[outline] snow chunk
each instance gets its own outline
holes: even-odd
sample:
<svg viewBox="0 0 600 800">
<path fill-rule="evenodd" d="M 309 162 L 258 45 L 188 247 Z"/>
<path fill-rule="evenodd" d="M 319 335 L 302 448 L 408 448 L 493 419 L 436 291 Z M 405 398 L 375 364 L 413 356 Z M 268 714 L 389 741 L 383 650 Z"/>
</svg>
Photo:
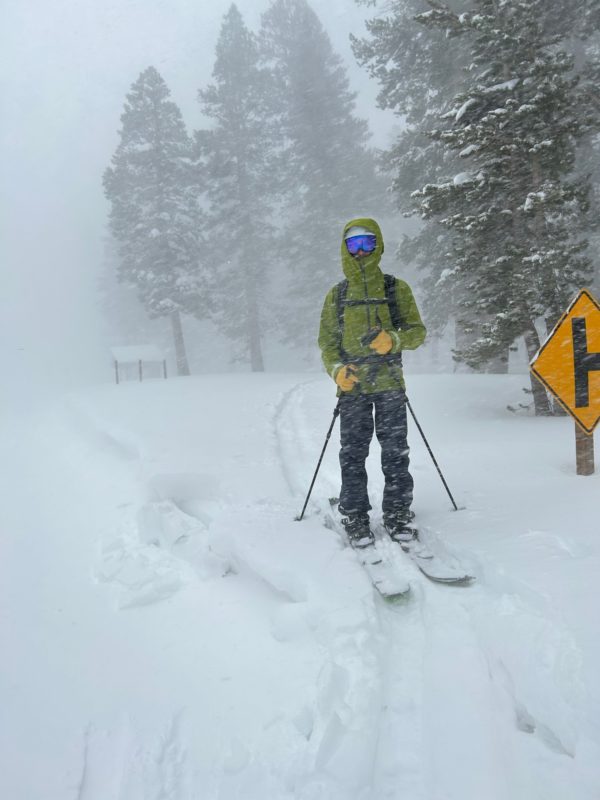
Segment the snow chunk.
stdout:
<svg viewBox="0 0 600 800">
<path fill-rule="evenodd" d="M 542 204 L 545 200 L 548 194 L 544 191 L 538 191 L 540 192 L 528 193 L 527 197 L 523 207 L 525 211 L 531 211 L 534 207 L 536 200 Z"/>
<path fill-rule="evenodd" d="M 464 172 L 458 174 L 454 176 L 453 180 L 454 186 L 460 186 L 469 183 L 473 182 L 473 175 L 469 172 Z"/>
<path fill-rule="evenodd" d="M 457 268 L 449 269 L 451 268 L 446 268 L 442 270 L 439 278 L 436 282 L 436 287 L 444 283 L 447 279 L 451 277 L 457 273 Z"/>
<path fill-rule="evenodd" d="M 455 121 L 459 121 L 464 115 L 468 109 L 477 103 L 477 101 L 475 98 L 471 98 L 464 103 L 457 111 L 455 117 Z"/>
<path fill-rule="evenodd" d="M 460 157 L 467 157 L 480 150 L 480 145 L 472 144 L 464 148 L 459 154 Z"/>
<path fill-rule="evenodd" d="M 487 94 L 502 91 L 512 91 L 520 81 L 516 78 L 505 82 L 493 85 L 493 86 L 482 89 L 482 93 Z"/>
</svg>

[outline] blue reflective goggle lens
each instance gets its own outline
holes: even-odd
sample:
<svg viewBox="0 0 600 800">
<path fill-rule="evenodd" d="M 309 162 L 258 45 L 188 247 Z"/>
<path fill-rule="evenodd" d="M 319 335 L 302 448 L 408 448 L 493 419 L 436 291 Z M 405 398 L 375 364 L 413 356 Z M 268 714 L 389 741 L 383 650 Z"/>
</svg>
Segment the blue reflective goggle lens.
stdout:
<svg viewBox="0 0 600 800">
<path fill-rule="evenodd" d="M 371 253 L 376 249 L 377 239 L 374 234 L 363 234 L 351 237 L 345 240 L 346 245 L 348 252 L 352 255 L 356 255 L 361 250 L 366 253 Z"/>
</svg>

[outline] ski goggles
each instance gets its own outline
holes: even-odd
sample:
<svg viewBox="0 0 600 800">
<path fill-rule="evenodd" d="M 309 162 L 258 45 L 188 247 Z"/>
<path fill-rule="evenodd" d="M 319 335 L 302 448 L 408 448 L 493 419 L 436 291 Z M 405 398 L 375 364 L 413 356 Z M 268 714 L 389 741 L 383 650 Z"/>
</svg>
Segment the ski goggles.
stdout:
<svg viewBox="0 0 600 800">
<path fill-rule="evenodd" d="M 361 250 L 365 253 L 370 254 L 376 249 L 377 243 L 377 237 L 373 234 L 362 234 L 353 236 L 345 240 L 345 243 L 348 251 L 351 255 L 355 255 Z"/>
</svg>

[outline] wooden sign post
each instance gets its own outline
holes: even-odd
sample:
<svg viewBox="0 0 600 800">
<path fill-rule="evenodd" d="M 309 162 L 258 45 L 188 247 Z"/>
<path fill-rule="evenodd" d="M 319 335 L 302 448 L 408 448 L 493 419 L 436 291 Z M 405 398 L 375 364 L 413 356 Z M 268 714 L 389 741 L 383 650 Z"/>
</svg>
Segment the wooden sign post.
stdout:
<svg viewBox="0 0 600 800">
<path fill-rule="evenodd" d="M 533 373 L 558 400 L 568 413 L 575 419 L 577 475 L 594 475 L 594 453 L 593 432 L 600 418 L 600 305 L 587 289 L 583 289 L 573 301 L 530 364 Z"/>
<path fill-rule="evenodd" d="M 595 471 L 594 456 L 594 444 L 593 435 L 590 435 L 583 431 L 579 425 L 575 422 L 576 456 L 576 470 L 578 475 L 593 475 Z"/>
</svg>

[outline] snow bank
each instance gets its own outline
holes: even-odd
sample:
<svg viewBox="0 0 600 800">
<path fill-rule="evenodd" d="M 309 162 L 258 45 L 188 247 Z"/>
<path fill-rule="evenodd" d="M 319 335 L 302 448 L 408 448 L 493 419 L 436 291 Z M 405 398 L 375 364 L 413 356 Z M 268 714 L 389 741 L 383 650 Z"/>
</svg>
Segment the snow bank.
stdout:
<svg viewBox="0 0 600 800">
<path fill-rule="evenodd" d="M 583 479 L 574 475 L 573 424 L 567 419 L 537 419 L 508 412 L 527 380 L 522 376 L 415 376 L 408 380 L 411 400 L 463 510 L 453 513 L 425 450 L 411 429 L 412 468 L 416 483 L 415 509 L 426 534 L 470 565 L 479 579 L 471 589 L 435 586 L 413 569 L 409 602 L 388 606 L 375 594 L 353 554 L 321 520 L 326 498 L 339 491 L 336 434 L 330 444 L 305 522 L 295 523 L 336 402 L 330 380 L 320 377 L 236 375 L 106 386 L 73 395 L 34 418 L 13 416 L 0 431 L 5 455 L 2 580 L 2 754 L 0 796 L 17 800 L 124 800 L 213 798 L 477 800 L 596 799 L 600 776 L 600 656 L 596 618 L 600 549 L 597 533 L 598 475 Z M 372 500 L 377 514 L 382 488 L 376 444 L 369 458 Z"/>
</svg>

